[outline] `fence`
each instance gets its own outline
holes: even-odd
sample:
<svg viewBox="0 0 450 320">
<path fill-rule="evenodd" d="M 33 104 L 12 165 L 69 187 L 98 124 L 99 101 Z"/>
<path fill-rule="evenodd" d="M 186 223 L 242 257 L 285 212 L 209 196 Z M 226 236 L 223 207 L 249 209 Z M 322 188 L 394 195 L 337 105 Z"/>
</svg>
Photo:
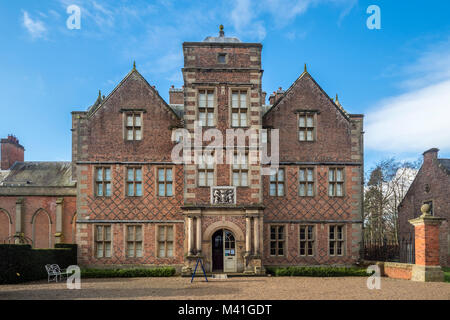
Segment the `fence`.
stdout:
<svg viewBox="0 0 450 320">
<path fill-rule="evenodd" d="M 372 261 L 387 261 L 392 262 L 415 263 L 414 248 L 414 240 L 412 236 L 407 237 L 409 238 L 402 238 L 399 242 L 391 240 L 364 240 L 364 259 Z"/>
</svg>

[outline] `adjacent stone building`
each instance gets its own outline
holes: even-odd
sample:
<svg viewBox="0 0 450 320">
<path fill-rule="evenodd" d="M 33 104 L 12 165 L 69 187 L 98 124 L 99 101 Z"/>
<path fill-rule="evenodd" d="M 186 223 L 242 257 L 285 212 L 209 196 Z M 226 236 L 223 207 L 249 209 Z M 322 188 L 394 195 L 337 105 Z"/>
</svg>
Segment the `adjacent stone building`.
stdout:
<svg viewBox="0 0 450 320">
<path fill-rule="evenodd" d="M 438 158 L 438 148 L 433 148 L 423 152 L 423 163 L 408 191 L 399 206 L 399 239 L 415 239 L 414 227 L 407 221 L 418 217 L 422 214 L 420 209 L 423 204 L 429 204 L 431 207 L 431 215 L 445 219 L 440 226 L 439 235 L 440 266 L 450 266 L 450 231 L 449 227 L 450 213 L 450 159 L 442 159 Z"/>
<path fill-rule="evenodd" d="M 72 175 L 76 181 L 77 243 L 79 247 L 79 264 L 93 266 L 139 265 L 143 266 L 172 265 L 185 272 L 190 272 L 198 257 L 202 257 L 207 271 L 261 273 L 267 265 L 351 265 L 360 258 L 362 217 L 363 175 L 363 115 L 347 114 L 337 99 L 330 99 L 306 69 L 286 91 L 279 89 L 266 106 L 266 94 L 262 90 L 261 43 L 243 43 L 239 39 L 226 37 L 222 28 L 218 37 L 208 37 L 203 42 L 183 42 L 184 65 L 182 69 L 184 84 L 182 88 L 171 88 L 169 105 L 162 99 L 157 90 L 144 79 L 135 66 L 107 97 L 99 96 L 96 102 L 86 111 L 72 113 Z M 261 161 L 250 163 L 249 158 L 259 153 L 249 147 L 250 137 L 245 148 L 235 155 L 245 160 L 243 164 L 220 163 L 214 153 L 214 163 L 175 163 L 171 156 L 173 148 L 180 143 L 175 129 L 183 128 L 193 135 L 196 122 L 202 123 L 203 130 L 215 128 L 225 136 L 227 129 L 279 130 L 279 141 L 271 141 L 270 134 L 258 136 L 265 144 L 279 143 L 280 155 L 279 169 L 270 176 L 261 175 Z"/>
<path fill-rule="evenodd" d="M 14 136 L 10 135 L 7 139 L 1 139 L 1 157 L 2 169 L 0 173 L 0 243 L 30 243 L 35 248 L 53 248 L 55 243 L 73 243 L 75 239 L 76 217 L 76 183 L 72 181 L 71 162 L 24 162 L 24 148 Z"/>
</svg>

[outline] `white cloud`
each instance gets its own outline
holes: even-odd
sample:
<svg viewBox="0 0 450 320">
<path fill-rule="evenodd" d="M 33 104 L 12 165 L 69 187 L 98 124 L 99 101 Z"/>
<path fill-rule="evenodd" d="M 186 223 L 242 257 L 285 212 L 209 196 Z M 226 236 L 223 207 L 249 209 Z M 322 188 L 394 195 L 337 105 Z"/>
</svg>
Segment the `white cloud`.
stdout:
<svg viewBox="0 0 450 320">
<path fill-rule="evenodd" d="M 322 4 L 330 4 L 343 8 L 337 23 L 340 25 L 344 18 L 349 14 L 353 7 L 357 4 L 358 0 L 266 0 L 234 0 L 234 6 L 230 16 L 231 23 L 238 34 L 262 40 L 266 37 L 267 28 L 283 28 L 290 24 L 296 18 L 306 13 L 310 7 L 316 6 Z M 265 25 L 263 21 L 268 15 L 270 18 L 270 25 Z M 292 38 L 293 32 L 285 34 L 288 38 Z"/>
<path fill-rule="evenodd" d="M 450 130 L 449 126 L 450 112 L 450 38 L 424 50 L 415 62 L 401 69 L 401 74 L 405 79 L 399 83 L 406 90 L 403 94 L 380 101 L 375 109 L 367 114 L 365 136 L 366 146 L 370 149 L 380 151 L 391 151 L 403 153 L 413 152 L 417 153 L 432 147 L 436 147 L 444 149 L 450 149 Z"/>
<path fill-rule="evenodd" d="M 34 20 L 32 19 L 27 11 L 23 11 L 23 24 L 26 29 L 29 33 L 33 39 L 41 38 L 45 38 L 45 37 L 47 30 L 43 22 L 39 20 Z"/>
<path fill-rule="evenodd" d="M 450 149 L 450 131 L 449 127 L 450 111 L 450 79 L 399 95 L 382 101 L 377 109 L 367 114 L 367 120 L 365 137 L 366 145 L 369 149 L 381 151 L 400 152 L 420 152 L 432 147 L 436 147 Z"/>
</svg>

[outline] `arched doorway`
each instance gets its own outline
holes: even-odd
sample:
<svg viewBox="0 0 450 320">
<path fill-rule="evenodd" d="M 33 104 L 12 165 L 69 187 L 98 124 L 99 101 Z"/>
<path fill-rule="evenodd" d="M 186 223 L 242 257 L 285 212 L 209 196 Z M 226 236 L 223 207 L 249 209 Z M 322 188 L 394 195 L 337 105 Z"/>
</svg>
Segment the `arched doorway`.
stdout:
<svg viewBox="0 0 450 320">
<path fill-rule="evenodd" d="M 224 229 L 220 229 L 215 232 L 212 237 L 212 272 L 236 272 L 237 267 L 236 260 L 236 243 L 235 238 L 232 232 L 228 230 Z"/>
</svg>

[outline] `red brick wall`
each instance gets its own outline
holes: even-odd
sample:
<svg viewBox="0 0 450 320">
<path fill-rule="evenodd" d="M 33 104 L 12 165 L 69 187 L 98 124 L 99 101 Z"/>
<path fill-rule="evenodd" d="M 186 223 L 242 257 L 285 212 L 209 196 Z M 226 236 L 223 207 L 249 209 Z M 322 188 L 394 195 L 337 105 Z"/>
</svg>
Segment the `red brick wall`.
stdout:
<svg viewBox="0 0 450 320">
<path fill-rule="evenodd" d="M 384 275 L 391 278 L 397 279 L 401 279 L 410 280 L 412 276 L 412 266 L 411 264 L 391 263 L 384 263 Z"/>
<path fill-rule="evenodd" d="M 26 237 L 33 239 L 33 221 L 36 223 L 35 228 L 35 247 L 42 248 L 49 248 L 49 235 L 48 216 L 50 217 L 51 223 L 50 227 L 51 233 L 51 247 L 53 247 L 56 240 L 54 236 L 56 232 L 56 202 L 59 197 L 45 196 L 25 196 L 21 197 L 9 196 L 0 196 L 0 208 L 8 212 L 11 217 L 12 222 L 11 229 L 11 235 L 14 235 L 16 230 L 16 202 L 19 198 L 23 198 L 22 211 L 22 231 Z M 76 197 L 63 197 L 63 242 L 68 243 L 72 243 L 73 235 L 72 236 L 71 220 L 76 211 Z M 0 232 L 0 240 L 3 241 L 3 237 Z M 36 213 L 37 220 L 32 220 Z M 2 214 L 0 212 L 0 220 Z"/>
<path fill-rule="evenodd" d="M 449 196 L 450 192 L 450 176 L 440 167 L 437 158 L 437 152 L 430 152 L 424 154 L 424 161 L 421 167 L 409 189 L 399 208 L 399 231 L 400 239 L 404 238 L 409 239 L 410 234 L 414 237 L 414 227 L 407 221 L 422 215 L 420 209 L 424 201 L 433 201 L 433 215 L 446 219 L 440 226 L 440 264 L 444 266 L 450 266 L 450 256 L 448 253 L 450 206 Z M 429 185 L 429 191 L 427 191 L 426 186 Z"/>
</svg>

